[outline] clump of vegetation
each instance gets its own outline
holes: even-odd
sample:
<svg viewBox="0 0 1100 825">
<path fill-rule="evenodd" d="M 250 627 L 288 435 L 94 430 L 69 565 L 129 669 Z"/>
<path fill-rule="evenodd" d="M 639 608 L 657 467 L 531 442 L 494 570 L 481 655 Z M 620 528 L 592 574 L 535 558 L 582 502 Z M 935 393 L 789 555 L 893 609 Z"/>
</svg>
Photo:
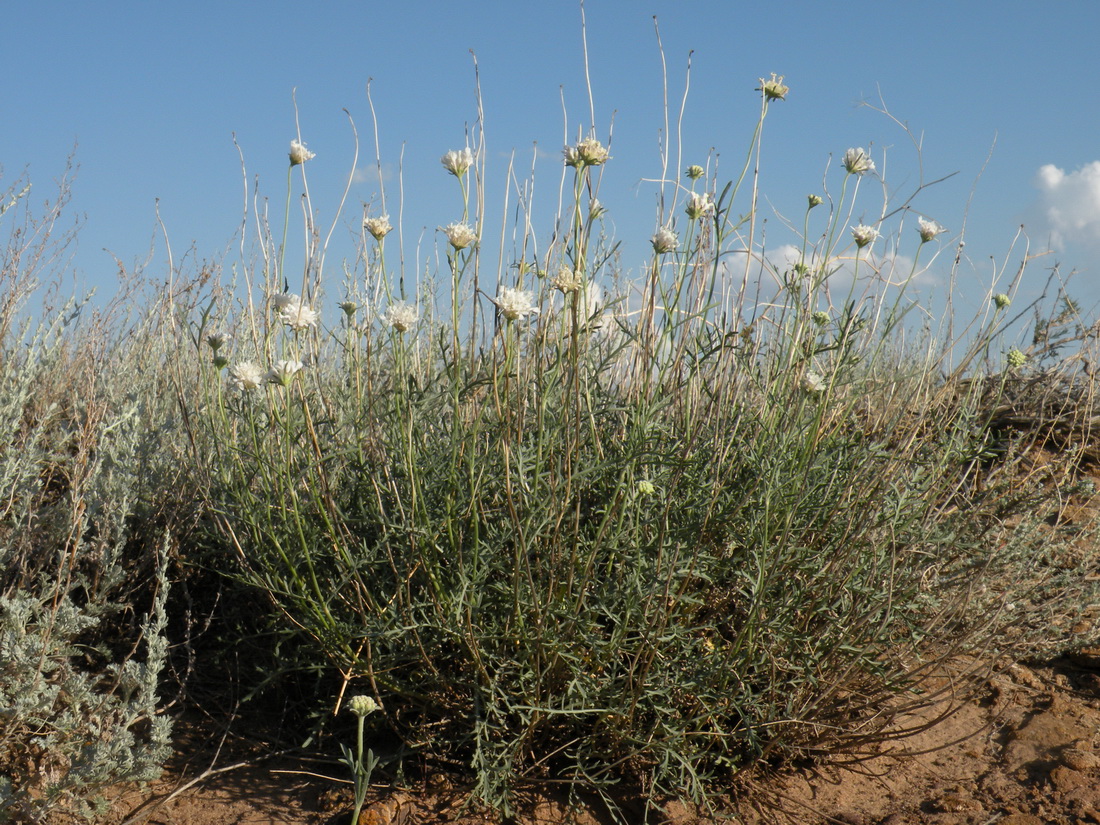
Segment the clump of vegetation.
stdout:
<svg viewBox="0 0 1100 825">
<path fill-rule="evenodd" d="M 728 183 L 701 162 L 662 182 L 646 270 L 631 280 L 603 221 L 617 195 L 600 196 L 601 170 L 615 159 L 591 125 L 563 150 L 563 206 L 545 228 L 521 201 L 502 241 L 488 237 L 482 185 L 486 155 L 477 141 L 440 159 L 455 185 L 454 210 L 440 215 L 438 270 L 409 277 L 386 253 L 392 225 L 384 208 L 364 207 L 358 252 L 337 285 L 324 261 L 343 201 L 327 234 L 306 214 L 304 276 L 292 293 L 285 257 L 294 182 L 319 160 L 299 138 L 291 142 L 282 236 L 260 215 L 252 259 L 239 262 L 240 282 L 221 283 L 217 265 L 190 277 L 171 261 L 167 291 L 132 272 L 119 299 L 100 311 L 47 294 L 40 321 L 26 321 L 26 305 L 71 235 L 56 229 L 63 196 L 40 224 L 23 210 L 3 260 L 0 306 L 0 491 L 0 808 L 13 819 L 92 815 L 107 784 L 153 777 L 166 756 L 171 729 L 162 698 L 173 632 L 184 655 L 196 656 L 190 620 L 170 615 L 173 589 L 193 595 L 223 573 L 268 615 L 224 613 L 202 650 L 235 648 L 259 627 L 280 656 L 279 670 L 329 674 L 338 688 L 314 702 L 330 710 L 353 695 L 359 747 L 343 751 L 361 807 L 369 780 L 430 759 L 465 766 L 474 798 L 506 813 L 523 783 L 548 779 L 609 795 L 623 787 L 705 803 L 743 766 L 874 743 L 911 696 L 934 664 L 964 647 L 1000 643 L 1001 611 L 1025 587 L 1060 586 L 1044 568 L 1046 506 L 1077 486 L 1076 466 L 1088 457 L 1093 390 L 1080 349 L 1095 337 L 1068 301 L 1035 322 L 1028 346 L 1010 309 L 1024 266 L 955 338 L 911 292 L 913 277 L 942 251 L 944 227 L 916 210 L 921 190 L 870 204 L 864 183 L 878 174 L 871 152 L 851 147 L 809 198 L 789 256 L 765 255 L 760 239 L 759 160 L 766 116 L 790 91 L 775 75 L 760 82 L 760 115 L 740 173 Z M 1053 452 L 1042 473 L 1024 466 L 1037 448 Z M 9 221 L 25 191 L 14 186 L 4 200 Z M 329 326 L 321 307 L 340 304 Z"/>
<path fill-rule="evenodd" d="M 169 752 L 171 721 L 158 713 L 159 678 L 167 659 L 166 606 L 171 535 L 156 529 L 155 495 L 166 482 L 159 432 L 165 420 L 154 413 L 149 380 L 120 368 L 126 349 L 126 335 L 107 335 L 108 317 L 94 318 L 86 303 L 63 301 L 54 307 L 55 291 L 48 292 L 40 321 L 27 317 L 26 305 L 61 258 L 73 232 L 59 223 L 69 190 L 63 180 L 57 198 L 37 215 L 29 203 L 29 185 L 16 184 L 5 192 L 2 217 L 11 229 L 0 262 L 0 428 L 5 434 L 0 465 L 0 821 L 59 821 L 61 816 L 86 817 L 103 806 L 102 790 L 125 780 L 154 777 Z"/>
<path fill-rule="evenodd" d="M 850 148 L 829 181 L 838 190 L 808 197 L 798 256 L 778 264 L 761 255 L 756 238 L 758 182 L 743 192 L 769 110 L 788 90 L 776 77 L 761 83 L 761 117 L 738 181 L 722 185 L 697 164 L 670 186 L 651 237 L 652 259 L 641 281 L 625 284 L 601 220 L 609 205 L 596 196 L 609 151 L 592 132 L 563 150 L 566 200 L 543 250 L 531 216 L 519 212 L 495 284 L 486 278 L 486 227 L 479 209 L 483 155 L 476 147 L 446 152 L 441 164 L 456 182 L 456 219 L 440 228 L 442 270 L 412 291 L 385 263 L 389 215 L 365 213 L 359 262 L 339 296 L 324 276 L 325 241 L 311 224 L 301 290 L 287 293 L 281 240 L 265 234 L 248 302 L 195 319 L 196 339 L 206 338 L 211 363 L 193 368 L 183 397 L 202 398 L 191 416 L 220 531 L 234 551 L 239 571 L 355 690 L 378 701 L 375 730 L 398 734 L 403 750 L 470 766 L 478 799 L 506 812 L 518 782 L 547 778 L 605 790 L 629 780 L 648 793 L 704 800 L 742 765 L 870 740 L 887 723 L 881 700 L 911 685 L 930 661 L 976 639 L 975 586 L 993 562 L 986 548 L 991 523 L 1031 512 L 1049 489 L 1006 500 L 1004 485 L 982 484 L 1000 399 L 1027 366 L 1024 352 L 997 354 L 1012 297 L 993 293 L 970 341 L 950 340 L 923 321 L 907 288 L 924 255 L 935 254 L 944 227 L 883 201 L 877 222 L 846 225 L 876 164 L 864 149 Z M 908 271 L 875 250 L 889 231 L 916 247 Z M 315 156 L 295 140 L 288 165 L 304 175 Z M 325 329 L 318 307 L 326 300 L 342 308 L 339 328 Z"/>
</svg>

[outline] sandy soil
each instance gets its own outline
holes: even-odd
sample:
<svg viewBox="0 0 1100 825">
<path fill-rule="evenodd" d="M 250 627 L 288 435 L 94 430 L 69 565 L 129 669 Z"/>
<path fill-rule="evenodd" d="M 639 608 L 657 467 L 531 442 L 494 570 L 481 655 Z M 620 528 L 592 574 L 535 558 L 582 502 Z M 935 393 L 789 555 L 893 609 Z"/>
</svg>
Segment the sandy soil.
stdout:
<svg viewBox="0 0 1100 825">
<path fill-rule="evenodd" d="M 915 823 L 934 825 L 1020 825 L 1100 823 L 1100 649 L 1079 648 L 1045 666 L 1027 667 L 1009 662 L 987 677 L 965 679 L 940 702 L 902 722 L 923 730 L 890 743 L 875 757 L 855 759 L 840 753 L 811 768 L 750 777 L 725 809 L 705 816 L 675 804 L 650 812 L 650 822 L 691 823 L 722 821 L 761 825 L 768 823 L 842 823 L 860 825 Z M 316 825 L 350 821 L 349 787 L 315 774 L 340 775 L 334 766 L 319 766 L 288 758 L 256 756 L 212 762 L 216 743 L 196 728 L 184 741 L 167 777 L 152 787 L 128 791 L 116 801 L 109 825 Z M 360 818 L 361 825 L 412 825 L 416 823 L 488 823 L 493 818 L 462 808 L 464 793 L 441 779 L 427 787 L 377 790 Z M 515 821 L 521 825 L 548 825 L 569 820 L 565 806 L 551 796 L 530 795 Z M 582 825 L 596 825 L 610 820 L 595 809 L 573 812 L 572 819 Z M 220 771 L 181 791 L 181 786 L 211 768 Z"/>
</svg>

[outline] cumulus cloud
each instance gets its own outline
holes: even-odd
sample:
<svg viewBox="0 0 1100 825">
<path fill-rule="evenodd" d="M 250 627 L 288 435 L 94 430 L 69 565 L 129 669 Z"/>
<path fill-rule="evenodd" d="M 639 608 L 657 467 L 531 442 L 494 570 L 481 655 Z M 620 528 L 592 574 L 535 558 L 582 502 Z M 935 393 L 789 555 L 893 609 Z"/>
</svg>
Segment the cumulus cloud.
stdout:
<svg viewBox="0 0 1100 825">
<path fill-rule="evenodd" d="M 1039 207 L 1053 246 L 1057 248 L 1064 248 L 1067 244 L 1081 243 L 1100 248 L 1100 161 L 1094 161 L 1074 171 L 1068 172 L 1052 164 L 1046 164 L 1039 169 L 1035 178 L 1035 185 L 1040 192 Z"/>
</svg>

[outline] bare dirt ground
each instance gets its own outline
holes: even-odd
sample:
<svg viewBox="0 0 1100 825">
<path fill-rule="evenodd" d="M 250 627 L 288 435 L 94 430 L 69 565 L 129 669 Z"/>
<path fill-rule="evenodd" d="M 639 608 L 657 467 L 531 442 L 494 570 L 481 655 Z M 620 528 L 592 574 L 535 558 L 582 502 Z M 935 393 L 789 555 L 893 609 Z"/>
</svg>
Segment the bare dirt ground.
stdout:
<svg viewBox="0 0 1100 825">
<path fill-rule="evenodd" d="M 1006 662 L 989 677 L 968 680 L 966 699 L 947 698 L 901 723 L 918 729 L 942 716 L 933 726 L 886 745 L 879 755 L 854 761 L 841 753 L 810 768 L 752 777 L 723 810 L 704 815 L 675 804 L 649 812 L 649 821 L 674 823 L 741 822 L 750 825 L 769 823 L 845 823 L 849 825 L 993 825 L 1100 823 L 1100 649 L 1080 648 L 1046 665 L 1030 667 Z M 324 825 L 351 820 L 349 787 L 316 775 L 341 776 L 338 765 L 315 766 L 299 759 L 248 757 L 212 762 L 216 743 L 197 728 L 185 737 L 166 777 L 149 788 L 129 790 L 117 800 L 108 825 Z M 485 814 L 463 808 L 464 792 L 441 779 L 424 787 L 379 789 L 369 797 L 360 821 L 364 825 L 405 825 L 452 822 L 468 825 L 498 821 Z M 513 822 L 525 825 L 547 825 L 569 821 L 590 825 L 611 821 L 595 808 L 570 812 L 554 796 L 531 794 Z M 185 789 L 179 788 L 211 768 L 220 771 Z"/>
</svg>

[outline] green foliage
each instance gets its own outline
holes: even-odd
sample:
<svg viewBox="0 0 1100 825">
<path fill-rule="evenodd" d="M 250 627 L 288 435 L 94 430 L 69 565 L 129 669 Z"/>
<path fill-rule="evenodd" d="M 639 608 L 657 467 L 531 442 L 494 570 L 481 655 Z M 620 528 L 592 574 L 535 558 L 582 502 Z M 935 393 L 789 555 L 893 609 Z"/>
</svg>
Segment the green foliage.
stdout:
<svg viewBox="0 0 1100 825">
<path fill-rule="evenodd" d="M 396 301 L 404 287 L 390 281 L 380 238 L 361 281 L 373 287 L 375 311 L 362 323 L 348 304 L 341 331 L 327 341 L 308 320 L 323 288 L 307 274 L 303 297 L 275 297 L 284 283 L 279 245 L 264 237 L 266 268 L 250 280 L 266 290 L 238 314 L 200 315 L 195 340 L 220 323 L 234 331 L 237 361 L 224 384 L 217 364 L 186 370 L 192 414 L 221 535 L 235 549 L 238 577 L 262 590 L 285 619 L 286 634 L 305 634 L 330 665 L 378 700 L 407 748 L 469 764 L 479 798 L 505 811 L 517 781 L 552 776 L 604 789 L 628 779 L 651 792 L 705 799 L 722 776 L 756 760 L 829 747 L 874 728 L 884 697 L 909 685 L 915 661 L 969 637 L 979 625 L 967 619 L 969 586 L 985 567 L 974 551 L 984 525 L 1002 505 L 975 485 L 986 443 L 991 384 L 960 380 L 1004 329 L 995 313 L 971 342 L 946 341 L 906 325 L 913 303 L 869 251 L 870 229 L 847 247 L 839 236 L 863 171 L 848 171 L 817 247 L 805 240 L 801 262 L 776 278 L 777 294 L 754 304 L 723 263 L 731 247 L 751 246 L 756 202 L 738 219 L 732 209 L 739 186 L 687 196 L 690 222 L 677 234 L 660 215 L 651 268 L 639 290 L 600 302 L 598 280 L 609 280 L 613 249 L 600 233 L 594 169 L 607 160 L 598 143 L 587 139 L 565 155 L 574 172 L 573 201 L 558 223 L 567 228 L 539 265 L 517 259 L 488 302 L 477 285 L 481 247 L 448 235 L 442 312 L 432 285 L 419 294 L 420 318 Z M 242 379 L 239 363 L 250 358 L 276 364 L 261 385 Z M 855 259 L 847 297 L 833 300 L 838 261 Z M 476 166 L 458 176 L 465 219 L 477 184 Z M 403 315 L 380 311 L 385 296 Z"/>
</svg>

